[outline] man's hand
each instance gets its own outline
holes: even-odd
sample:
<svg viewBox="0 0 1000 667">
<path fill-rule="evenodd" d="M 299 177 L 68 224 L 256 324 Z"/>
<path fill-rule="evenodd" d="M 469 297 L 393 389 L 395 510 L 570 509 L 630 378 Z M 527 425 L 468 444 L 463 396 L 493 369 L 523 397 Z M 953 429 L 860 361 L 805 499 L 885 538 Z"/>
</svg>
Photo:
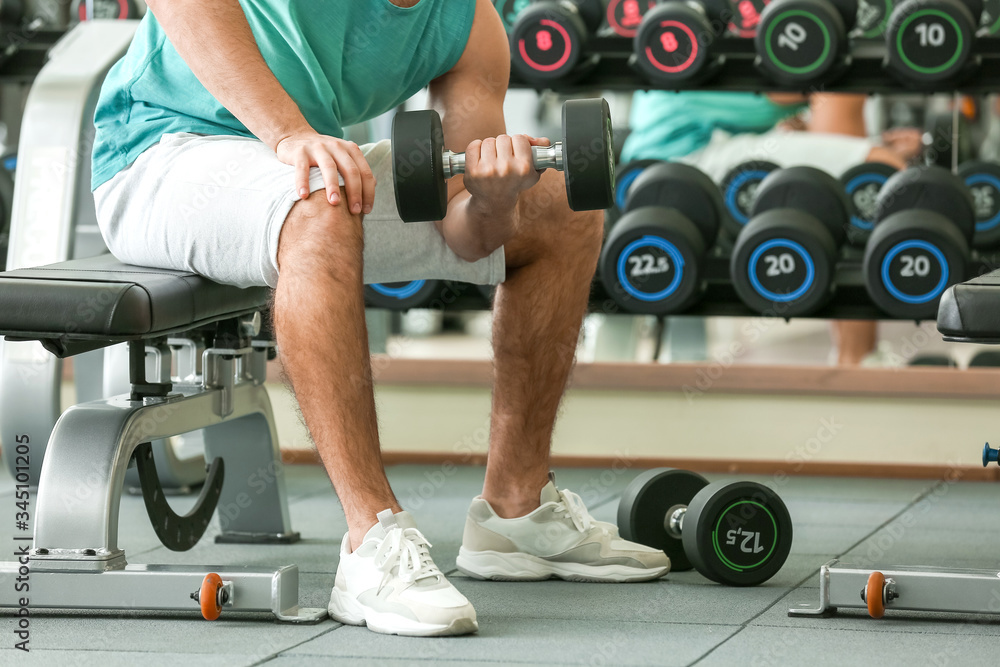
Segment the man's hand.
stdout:
<svg viewBox="0 0 1000 667">
<path fill-rule="evenodd" d="M 327 198 L 331 205 L 337 205 L 340 201 L 340 188 L 339 177 L 343 176 L 349 209 L 352 214 L 371 213 L 374 202 L 376 182 L 371 169 L 357 144 L 351 142 L 310 131 L 290 135 L 280 140 L 274 149 L 280 161 L 295 167 L 295 190 L 303 200 L 310 195 L 310 168 L 317 167 L 321 170 L 326 188 Z"/>
<path fill-rule="evenodd" d="M 491 208 L 512 210 L 520 193 L 538 183 L 540 176 L 534 165 L 532 146 L 549 146 L 549 140 L 533 138 L 526 135 L 501 135 L 495 138 L 472 141 L 466 152 L 466 168 L 464 176 L 464 187 L 475 200 L 489 204 Z"/>
</svg>

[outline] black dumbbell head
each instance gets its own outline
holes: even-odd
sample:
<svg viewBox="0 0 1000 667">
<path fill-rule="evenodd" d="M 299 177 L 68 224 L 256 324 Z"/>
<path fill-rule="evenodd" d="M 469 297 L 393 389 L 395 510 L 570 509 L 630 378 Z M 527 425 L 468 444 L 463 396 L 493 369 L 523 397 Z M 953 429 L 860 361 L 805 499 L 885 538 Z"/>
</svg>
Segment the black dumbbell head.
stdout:
<svg viewBox="0 0 1000 667">
<path fill-rule="evenodd" d="M 768 210 L 789 208 L 798 210 L 809 214 L 825 225 L 837 245 L 843 242 L 853 209 L 850 201 L 838 180 L 821 170 L 810 167 L 799 166 L 784 169 L 773 172 L 759 185 L 752 209 L 752 215 L 756 216 Z"/>
<path fill-rule="evenodd" d="M 645 14 L 656 5 L 657 0 L 609 0 L 606 9 L 606 19 L 608 25 L 619 37 L 634 38 Z"/>
<path fill-rule="evenodd" d="M 779 165 L 772 162 L 755 160 L 742 163 L 730 170 L 721 182 L 721 187 L 725 209 L 728 215 L 723 219 L 724 228 L 729 232 L 730 237 L 734 240 L 745 225 L 750 219 L 754 199 L 760 184 L 770 173 L 779 169 Z"/>
<path fill-rule="evenodd" d="M 672 571 L 690 570 L 692 566 L 685 553 L 682 540 L 669 534 L 665 524 L 673 509 L 689 505 L 698 493 L 710 483 L 698 473 L 666 468 L 644 471 L 628 485 L 622 495 L 618 511 L 618 524 L 620 535 L 625 539 L 664 551 L 670 559 Z"/>
<path fill-rule="evenodd" d="M 980 249 L 997 247 L 1000 243 L 1000 165 L 988 162 L 975 160 L 967 162 L 961 165 L 958 171 L 959 178 L 963 180 L 973 198 L 976 219 L 973 246 Z"/>
<path fill-rule="evenodd" d="M 698 492 L 689 507 L 685 518 L 682 538 L 684 549 L 694 567 L 707 578 L 722 584 L 734 586 L 753 586 L 763 583 L 777 574 L 789 556 L 793 538 L 793 526 L 787 507 L 776 493 L 764 485 L 753 482 L 730 482 L 722 481 L 710 484 Z"/>
<path fill-rule="evenodd" d="M 579 63 L 585 49 L 589 31 L 587 24 L 576 6 L 568 2 L 543 1 L 529 6 L 520 12 L 510 32 L 511 60 L 512 67 L 522 76 L 531 81 L 550 82 L 567 77 Z"/>
<path fill-rule="evenodd" d="M 969 247 L 965 236 L 944 216 L 938 212 L 916 208 L 899 211 L 881 220 L 876 226 L 866 246 L 863 264 L 863 273 L 867 292 L 874 303 L 883 311 L 894 318 L 916 320 L 932 319 L 936 317 L 941 296 L 948 286 L 965 280 L 968 272 Z"/>
<path fill-rule="evenodd" d="M 826 0 L 782 0 L 769 4 L 763 11 L 755 38 L 759 66 L 768 77 L 777 82 L 788 85 L 797 85 L 818 82 L 841 60 L 847 41 L 847 29 L 839 11 Z"/>
<path fill-rule="evenodd" d="M 839 13 L 847 31 L 850 32 L 856 27 L 860 9 L 858 0 L 830 0 Z"/>
<path fill-rule="evenodd" d="M 786 318 L 815 314 L 831 298 L 837 253 L 837 249 L 829 229 L 810 214 L 794 209 L 786 208 L 769 210 L 755 216 L 743 229 L 734 247 L 730 263 L 730 278 L 740 300 L 755 313 Z"/>
<path fill-rule="evenodd" d="M 701 231 L 685 216 L 676 209 L 657 207 L 645 207 L 632 210 L 621 217 L 610 232 L 602 250 L 599 264 L 602 283 L 607 293 L 621 309 L 627 312 L 664 316 L 682 313 L 700 297 L 704 288 L 704 259 L 707 249 Z"/>
<path fill-rule="evenodd" d="M 604 98 L 567 101 L 563 108 L 563 145 L 564 175 L 570 209 L 578 211 L 603 210 L 613 207 L 615 199 L 615 162 L 613 150 L 614 141 L 610 109 Z"/>
<path fill-rule="evenodd" d="M 876 205 L 878 195 L 884 185 L 898 170 L 893 166 L 878 162 L 866 162 L 853 167 L 841 175 L 840 180 L 852 206 L 852 213 L 847 231 L 847 241 L 856 247 L 864 247 L 876 222 Z"/>
<path fill-rule="evenodd" d="M 679 163 L 662 162 L 646 168 L 634 181 L 627 196 L 625 210 L 628 211 L 644 207 L 657 207 L 675 209 L 682 213 L 697 226 L 707 247 L 711 247 L 716 240 L 723 211 L 721 195 L 717 187 L 709 177 L 695 167 Z"/>
<path fill-rule="evenodd" d="M 931 166 L 910 169 L 896 173 L 885 184 L 879 194 L 876 206 L 876 220 L 880 222 L 888 217 L 900 212 L 916 209 L 921 209 L 935 212 L 951 220 L 968 242 L 972 241 L 976 222 L 974 201 L 962 179 L 942 167 Z"/>
<path fill-rule="evenodd" d="M 890 17 L 886 31 L 887 61 L 890 70 L 905 82 L 918 87 L 922 84 L 929 85 L 957 78 L 968 63 L 983 5 L 974 6 L 975 0 L 968 4 L 960 0 L 905 0 L 895 7 Z"/>
<path fill-rule="evenodd" d="M 572 0 L 585 24 L 589 33 L 593 34 L 597 32 L 604 22 L 606 16 L 604 2 L 601 0 Z"/>
<path fill-rule="evenodd" d="M 621 164 L 616 167 L 615 202 L 616 207 L 621 211 L 625 210 L 628 193 L 633 183 L 646 168 L 661 162 L 660 160 L 640 159 Z"/>
<path fill-rule="evenodd" d="M 447 189 L 443 164 L 444 140 L 440 116 L 433 110 L 396 113 L 392 123 L 393 182 L 398 213 L 404 222 L 435 221 L 443 219 L 447 212 Z"/>
<path fill-rule="evenodd" d="M 649 11 L 642 23 L 633 43 L 634 64 L 647 80 L 658 85 L 667 86 L 698 81 L 710 72 L 710 49 L 715 39 L 720 36 L 723 27 L 719 24 L 713 25 L 701 6 L 682 2 L 666 2 Z"/>
</svg>

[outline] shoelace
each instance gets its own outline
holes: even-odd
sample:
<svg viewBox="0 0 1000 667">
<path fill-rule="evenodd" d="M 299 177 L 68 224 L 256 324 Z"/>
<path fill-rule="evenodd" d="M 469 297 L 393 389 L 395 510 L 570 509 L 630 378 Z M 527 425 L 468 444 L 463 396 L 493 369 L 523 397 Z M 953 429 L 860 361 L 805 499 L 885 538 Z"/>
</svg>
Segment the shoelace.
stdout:
<svg viewBox="0 0 1000 667">
<path fill-rule="evenodd" d="M 617 527 L 612 524 L 594 519 L 589 513 L 581 497 L 577 494 L 568 490 L 560 490 L 559 494 L 562 501 L 561 506 L 557 507 L 555 511 L 568 514 L 577 530 L 582 533 L 586 532 L 595 526 L 600 528 L 604 532 L 617 537 Z"/>
<path fill-rule="evenodd" d="M 377 566 L 384 574 L 389 574 L 394 566 L 398 566 L 397 575 L 402 581 L 410 583 L 431 577 L 444 576 L 434 563 L 429 552 L 431 545 L 418 529 L 394 527 L 390 530 L 377 548 L 374 559 Z"/>
</svg>

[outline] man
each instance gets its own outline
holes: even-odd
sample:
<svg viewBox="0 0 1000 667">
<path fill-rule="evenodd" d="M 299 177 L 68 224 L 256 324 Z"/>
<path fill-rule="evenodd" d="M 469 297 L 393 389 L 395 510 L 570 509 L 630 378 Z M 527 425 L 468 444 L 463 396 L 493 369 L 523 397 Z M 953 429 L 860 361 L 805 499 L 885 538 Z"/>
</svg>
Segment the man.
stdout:
<svg viewBox="0 0 1000 667">
<path fill-rule="evenodd" d="M 670 569 L 664 553 L 621 540 L 613 526 L 593 520 L 576 494 L 555 488 L 548 471 L 551 431 L 570 369 L 602 240 L 602 215 L 570 211 L 561 174 L 535 172 L 530 148 L 542 140 L 506 135 L 502 108 L 509 72 L 509 51 L 501 20 L 489 0 L 216 0 L 152 0 L 131 48 L 107 77 L 98 107 L 93 182 L 101 227 L 110 250 L 123 262 L 193 271 L 223 283 L 274 287 L 274 323 L 283 361 L 308 426 L 345 511 L 350 532 L 344 537 L 329 611 L 335 619 L 388 633 L 419 635 L 464 634 L 478 629 L 474 609 L 433 564 L 425 539 L 392 494 L 381 462 L 364 317 L 363 283 L 438 278 L 486 284 L 501 282 L 495 301 L 495 376 L 490 453 L 483 493 L 470 507 L 458 564 L 470 576 L 491 579 L 571 579 L 627 581 L 657 579 Z M 403 225 L 395 209 L 389 144 L 360 147 L 340 139 L 343 127 L 386 112 L 429 84 L 430 105 L 441 113 L 448 148 L 467 153 L 467 174 L 449 181 L 449 214 L 437 223 Z"/>
</svg>

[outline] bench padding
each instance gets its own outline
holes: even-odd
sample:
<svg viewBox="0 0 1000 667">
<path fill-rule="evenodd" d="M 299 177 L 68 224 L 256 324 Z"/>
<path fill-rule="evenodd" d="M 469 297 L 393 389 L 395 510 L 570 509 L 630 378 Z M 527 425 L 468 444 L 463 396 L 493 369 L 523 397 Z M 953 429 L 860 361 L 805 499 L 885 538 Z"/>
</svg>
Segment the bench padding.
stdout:
<svg viewBox="0 0 1000 667">
<path fill-rule="evenodd" d="M 270 294 L 267 288 L 242 289 L 215 283 L 200 276 L 186 272 L 144 268 L 123 264 L 109 254 L 40 267 L 0 273 L 0 334 L 20 339 L 109 340 L 124 340 L 156 337 L 261 309 L 267 304 Z"/>
<path fill-rule="evenodd" d="M 942 295 L 938 315 L 938 330 L 948 338 L 972 342 L 1000 343 L 1000 269 L 966 282 L 952 286 Z"/>
</svg>

